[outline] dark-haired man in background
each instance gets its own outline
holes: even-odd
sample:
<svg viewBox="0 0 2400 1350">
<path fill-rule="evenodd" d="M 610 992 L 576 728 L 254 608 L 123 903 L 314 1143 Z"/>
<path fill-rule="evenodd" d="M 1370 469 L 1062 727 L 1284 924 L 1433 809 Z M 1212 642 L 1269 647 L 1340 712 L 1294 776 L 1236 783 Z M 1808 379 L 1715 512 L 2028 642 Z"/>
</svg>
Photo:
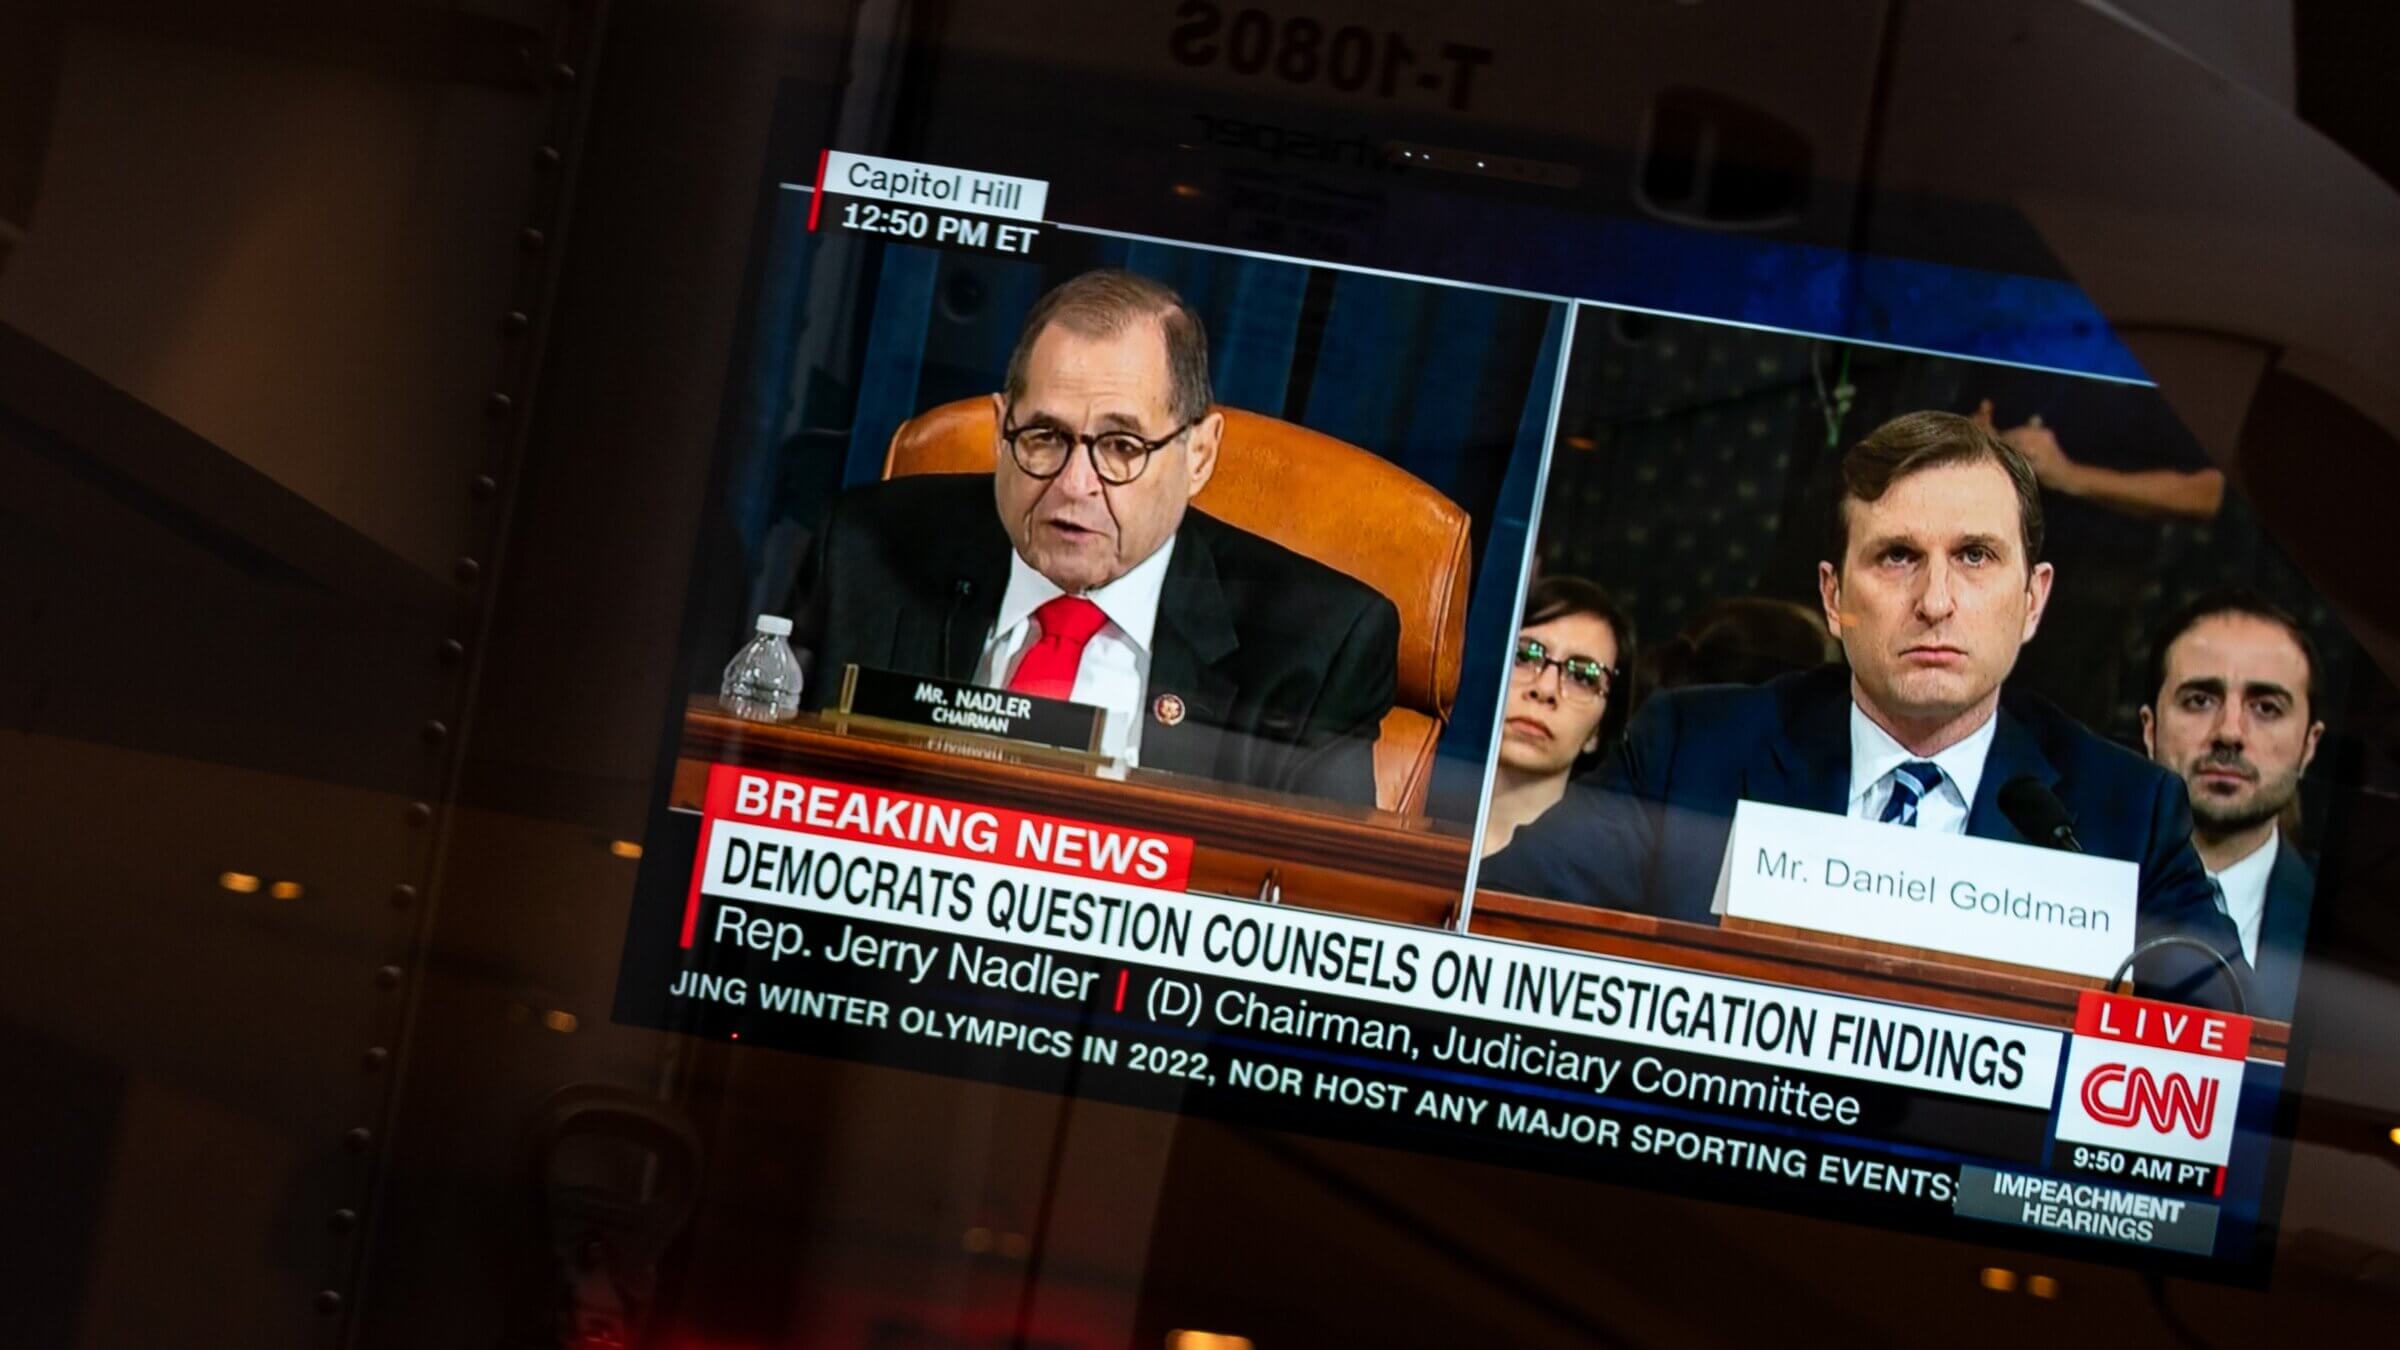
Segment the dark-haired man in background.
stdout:
<svg viewBox="0 0 2400 1350">
<path fill-rule="evenodd" d="M 2030 843 L 1999 808 L 2000 787 L 2021 776 L 2037 780 L 2065 804 L 2086 851 L 2139 865 L 2136 944 L 2169 935 L 2197 940 L 2239 968 L 2239 943 L 2190 844 L 2191 816 L 2181 781 L 2032 697 L 2003 696 L 2003 683 L 2039 624 L 2052 587 L 2037 483 L 2028 463 L 1989 429 L 1956 414 L 1919 411 L 1882 425 L 1844 457 L 1830 560 L 1818 564 L 1823 617 L 1849 661 L 1751 686 L 1665 692 L 1644 705 L 1598 785 L 1578 788 L 1483 866 L 1482 883 L 1498 889 L 1707 922 L 1735 806 L 1744 799 L 2022 844 Z M 2156 997 L 2231 1007 L 2231 984 L 2215 958 L 2182 943 L 2151 950 L 2135 967 L 2140 990 Z"/>
<path fill-rule="evenodd" d="M 2253 1013 L 2288 1021 L 2292 1012 L 2314 881 L 2313 868 L 2281 828 L 2325 728 L 2313 704 L 2318 660 L 2313 641 L 2292 616 L 2254 593 L 2231 589 L 2202 597 L 2173 616 L 2159 630 L 2153 649 L 2149 702 L 2140 712 L 2144 743 L 2155 761 L 2184 778 L 2195 818 L 2194 845 L 2233 922 L 2254 975 Z"/>
<path fill-rule="evenodd" d="M 798 580 L 794 642 L 811 668 L 804 703 L 821 707 L 847 665 L 942 677 L 1102 707 L 1104 751 L 1123 762 L 1371 806 L 1374 802 L 1373 744 L 1396 693 L 1399 619 L 1393 603 L 1364 583 L 1188 506 L 1215 470 L 1224 419 L 1213 411 L 1202 322 L 1169 287 L 1128 272 L 1099 270 L 1073 278 L 1042 297 L 1030 311 L 993 406 L 998 427 L 994 473 L 907 477 L 864 486 L 837 499 Z"/>
</svg>

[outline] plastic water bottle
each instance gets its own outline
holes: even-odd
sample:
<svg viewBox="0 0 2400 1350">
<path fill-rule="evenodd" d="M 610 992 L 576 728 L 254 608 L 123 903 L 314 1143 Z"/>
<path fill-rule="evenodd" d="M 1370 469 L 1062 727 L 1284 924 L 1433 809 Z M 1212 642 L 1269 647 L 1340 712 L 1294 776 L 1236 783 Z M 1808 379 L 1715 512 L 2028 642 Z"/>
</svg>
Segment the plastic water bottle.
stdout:
<svg viewBox="0 0 2400 1350">
<path fill-rule="evenodd" d="M 802 675 L 796 658 L 787 641 L 793 626 L 788 618 L 763 613 L 757 617 L 755 635 L 724 668 L 719 701 L 725 710 L 748 721 L 776 722 L 795 718 L 802 689 Z"/>
</svg>

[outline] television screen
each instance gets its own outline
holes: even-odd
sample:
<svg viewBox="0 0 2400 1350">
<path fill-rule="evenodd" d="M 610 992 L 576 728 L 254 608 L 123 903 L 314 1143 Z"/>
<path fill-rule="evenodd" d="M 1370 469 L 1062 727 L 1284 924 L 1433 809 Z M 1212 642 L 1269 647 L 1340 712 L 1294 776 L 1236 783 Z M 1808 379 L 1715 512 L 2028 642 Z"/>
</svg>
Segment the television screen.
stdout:
<svg viewBox="0 0 2400 1350">
<path fill-rule="evenodd" d="M 661 746 L 661 777 L 615 997 L 623 1023 L 2246 1283 L 2267 1270 L 2316 857 L 2328 837 L 2318 760 L 2329 712 L 2378 674 L 2092 300 L 2023 228 L 1984 229 L 1976 259 L 1877 255 L 1739 223 L 1808 220 L 1807 184 L 1763 170 L 1700 181 L 1665 136 L 1634 171 L 1651 209 L 1638 219 L 1597 205 L 1574 158 L 1461 149 L 1441 118 L 1493 93 L 1477 48 L 1349 26 L 1314 34 L 1185 4 L 1173 59 L 1379 90 L 1395 114 L 1370 135 L 1299 100 L 1209 112 L 1112 74 L 993 54 L 876 134 L 857 134 L 833 86 L 785 82 L 759 178 L 746 292 Z"/>
</svg>

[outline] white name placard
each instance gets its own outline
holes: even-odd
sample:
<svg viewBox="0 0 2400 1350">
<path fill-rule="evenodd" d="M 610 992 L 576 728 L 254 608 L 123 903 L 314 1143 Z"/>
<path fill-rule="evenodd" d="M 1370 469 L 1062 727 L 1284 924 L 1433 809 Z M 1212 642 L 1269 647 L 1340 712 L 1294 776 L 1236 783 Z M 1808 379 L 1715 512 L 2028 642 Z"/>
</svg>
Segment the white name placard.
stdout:
<svg viewBox="0 0 2400 1350">
<path fill-rule="evenodd" d="M 1040 223 L 1046 206 L 1047 183 L 1043 181 L 831 150 L 826 157 L 822 188 L 826 193 Z"/>
<path fill-rule="evenodd" d="M 1737 917 L 2081 975 L 2108 978 L 2134 946 L 2139 867 L 2130 862 L 1886 824 L 1745 800 L 1738 804 L 1718 887 L 1716 911 Z"/>
</svg>

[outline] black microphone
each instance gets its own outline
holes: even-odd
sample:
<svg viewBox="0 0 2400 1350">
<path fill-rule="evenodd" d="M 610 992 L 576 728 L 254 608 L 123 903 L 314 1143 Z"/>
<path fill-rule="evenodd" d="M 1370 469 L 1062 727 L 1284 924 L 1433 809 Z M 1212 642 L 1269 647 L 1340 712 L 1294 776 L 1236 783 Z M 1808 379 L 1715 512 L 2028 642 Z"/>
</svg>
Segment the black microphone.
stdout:
<svg viewBox="0 0 2400 1350">
<path fill-rule="evenodd" d="M 2073 832 L 2071 815 L 2057 796 L 2045 785 L 2032 776 L 2019 776 L 2003 784 L 1996 799 L 2002 812 L 2019 831 L 2036 844 L 2079 854 L 2086 852 Z M 2121 986 L 2138 962 L 2151 952 L 2171 945 L 2199 949 L 2212 961 L 2233 991 L 2233 1011 L 2247 1015 L 2247 995 L 2228 957 L 2206 941 L 2184 934 L 2165 934 L 2139 943 L 2123 960 L 2105 986 L 2112 990 Z M 2182 1002 L 2184 995 L 2168 995 Z"/>
<path fill-rule="evenodd" d="M 2033 776 L 2027 775 L 2011 779 L 2000 788 L 1997 797 L 1999 808 L 2012 825 L 2033 842 L 2042 846 L 2077 853 L 2085 851 L 2074 833 L 2072 817 L 2060 799 L 2045 785 Z"/>
<path fill-rule="evenodd" d="M 952 601 L 946 614 L 942 632 L 942 676 L 950 679 L 952 646 L 951 632 L 962 606 L 973 597 L 975 589 L 973 581 L 964 577 L 954 580 Z"/>
</svg>

